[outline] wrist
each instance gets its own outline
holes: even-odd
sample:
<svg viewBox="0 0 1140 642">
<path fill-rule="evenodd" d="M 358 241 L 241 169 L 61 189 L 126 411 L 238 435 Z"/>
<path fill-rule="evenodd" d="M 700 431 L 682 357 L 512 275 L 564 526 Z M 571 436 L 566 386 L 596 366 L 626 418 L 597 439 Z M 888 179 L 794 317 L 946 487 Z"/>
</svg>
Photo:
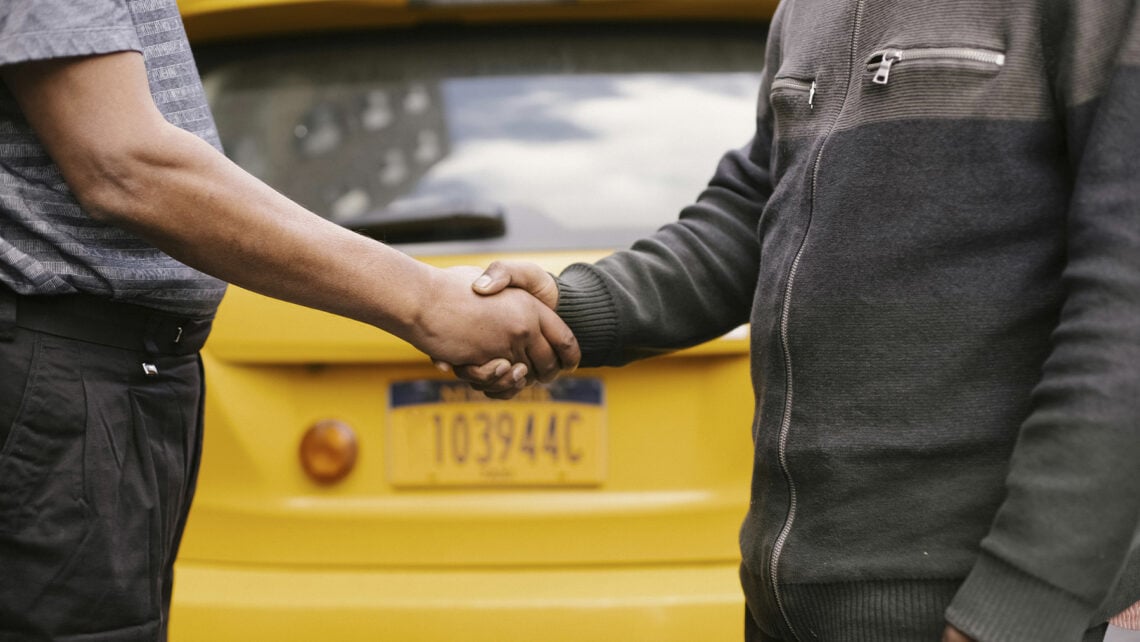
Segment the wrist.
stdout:
<svg viewBox="0 0 1140 642">
<path fill-rule="evenodd" d="M 396 261 L 379 261 L 367 268 L 365 274 L 379 274 L 383 276 L 373 281 L 374 287 L 369 289 L 362 303 L 367 306 L 367 311 L 361 320 L 410 343 L 421 350 L 430 334 L 431 319 L 443 300 L 442 292 L 445 288 L 444 270 L 429 265 L 404 256 Z"/>
<path fill-rule="evenodd" d="M 410 275 L 406 291 L 408 296 L 407 302 L 396 313 L 399 317 L 397 323 L 400 329 L 396 334 L 421 350 L 429 343 L 434 335 L 433 320 L 447 299 L 446 292 L 448 288 L 445 270 L 425 264 L 419 264 Z"/>
</svg>

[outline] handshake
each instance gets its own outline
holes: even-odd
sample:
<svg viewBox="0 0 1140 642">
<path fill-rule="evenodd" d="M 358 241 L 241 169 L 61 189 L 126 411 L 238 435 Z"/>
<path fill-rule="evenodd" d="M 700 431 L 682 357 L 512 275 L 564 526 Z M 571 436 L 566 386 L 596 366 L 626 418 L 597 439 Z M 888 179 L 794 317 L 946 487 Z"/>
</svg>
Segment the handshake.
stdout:
<svg viewBox="0 0 1140 642">
<path fill-rule="evenodd" d="M 558 287 L 554 278 L 537 264 L 514 261 L 496 261 L 483 271 L 476 267 L 458 267 L 436 271 L 435 281 L 409 334 L 411 343 L 431 357 L 437 368 L 454 374 L 491 398 L 508 399 L 535 382 L 549 382 L 577 367 L 581 356 L 575 335 L 555 312 L 558 301 Z"/>
</svg>

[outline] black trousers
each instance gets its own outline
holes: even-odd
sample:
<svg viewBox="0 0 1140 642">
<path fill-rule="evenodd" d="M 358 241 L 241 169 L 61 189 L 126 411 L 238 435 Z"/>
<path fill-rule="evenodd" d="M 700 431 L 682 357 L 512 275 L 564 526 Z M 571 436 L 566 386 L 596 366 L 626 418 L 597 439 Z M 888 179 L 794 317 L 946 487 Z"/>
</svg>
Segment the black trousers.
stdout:
<svg viewBox="0 0 1140 642">
<path fill-rule="evenodd" d="M 201 443 L 202 374 L 198 352 L 209 331 L 209 320 L 180 318 L 146 309 L 83 296 L 28 298 L 0 290 L 0 640 L 163 640 L 166 636 L 174 562 L 194 490 Z"/>
</svg>

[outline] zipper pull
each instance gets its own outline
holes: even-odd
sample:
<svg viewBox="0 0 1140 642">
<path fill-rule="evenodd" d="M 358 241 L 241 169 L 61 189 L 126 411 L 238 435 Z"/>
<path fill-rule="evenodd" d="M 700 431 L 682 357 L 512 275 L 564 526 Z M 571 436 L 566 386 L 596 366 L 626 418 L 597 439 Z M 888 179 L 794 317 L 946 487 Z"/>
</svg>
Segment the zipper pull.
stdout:
<svg viewBox="0 0 1140 642">
<path fill-rule="evenodd" d="M 897 50 L 890 50 L 883 53 L 881 60 L 873 78 L 873 83 L 883 85 L 887 84 L 892 66 L 896 62 L 901 59 L 901 51 Z"/>
<path fill-rule="evenodd" d="M 807 103 L 808 101 L 809 108 L 814 109 L 813 101 L 816 91 L 817 85 L 815 80 L 812 80 L 809 91 Z"/>
</svg>

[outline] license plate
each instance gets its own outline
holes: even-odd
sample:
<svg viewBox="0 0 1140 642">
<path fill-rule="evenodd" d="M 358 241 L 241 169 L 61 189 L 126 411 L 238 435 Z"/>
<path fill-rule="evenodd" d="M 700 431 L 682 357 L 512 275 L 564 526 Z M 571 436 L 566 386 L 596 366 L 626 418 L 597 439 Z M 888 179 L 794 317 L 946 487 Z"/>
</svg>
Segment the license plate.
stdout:
<svg viewBox="0 0 1140 642">
<path fill-rule="evenodd" d="M 391 383 L 386 429 L 388 481 L 396 487 L 541 486 L 592 486 L 605 481 L 605 437 L 603 387 L 600 379 L 570 378 L 524 390 L 512 401 L 492 401 L 463 383 L 426 380 Z"/>
</svg>

